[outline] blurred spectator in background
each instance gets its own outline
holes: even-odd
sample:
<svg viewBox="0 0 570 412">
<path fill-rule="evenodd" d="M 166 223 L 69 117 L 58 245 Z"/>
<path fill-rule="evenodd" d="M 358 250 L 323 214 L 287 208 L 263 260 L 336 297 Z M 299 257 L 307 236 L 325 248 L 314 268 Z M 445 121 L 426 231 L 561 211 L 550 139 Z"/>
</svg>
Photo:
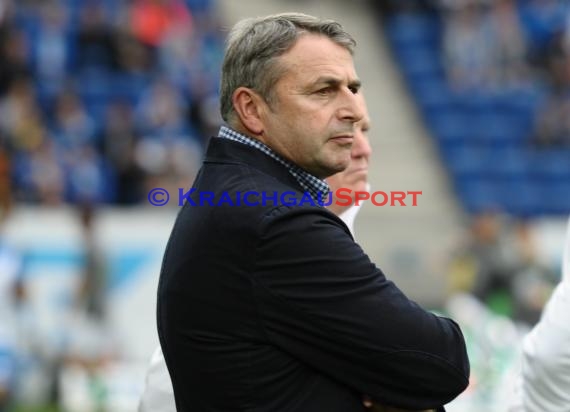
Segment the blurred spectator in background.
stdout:
<svg viewBox="0 0 570 412">
<path fill-rule="evenodd" d="M 0 25 L 4 23 L 8 16 L 11 11 L 11 5 L 12 1 L 10 0 L 2 0 L 0 3 Z"/>
<path fill-rule="evenodd" d="M 72 203 L 93 202 L 104 203 L 112 200 L 113 181 L 108 178 L 108 161 L 101 157 L 101 143 L 96 139 L 100 136 L 97 131 L 95 122 L 86 110 L 78 95 L 73 90 L 67 90 L 57 97 L 52 129 L 55 142 L 63 157 L 64 167 L 66 171 L 66 200 Z"/>
<path fill-rule="evenodd" d="M 155 62 L 152 52 L 129 33 L 123 31 L 118 34 L 117 43 L 119 68 L 121 72 L 134 77 L 139 77 L 146 80 L 150 77 L 151 73 L 154 68 Z"/>
<path fill-rule="evenodd" d="M 90 0 L 83 6 L 80 16 L 77 40 L 78 45 L 77 50 L 77 68 L 79 71 L 92 70 L 100 70 L 110 72 L 117 69 L 119 65 L 117 53 L 117 33 L 114 27 L 110 23 L 102 3 L 96 1 Z"/>
<path fill-rule="evenodd" d="M 86 112 L 85 108 L 78 95 L 72 90 L 68 89 L 59 94 L 55 100 L 55 109 L 53 117 L 52 134 L 58 145 L 66 150 L 72 150 L 78 147 L 86 145 L 94 145 L 96 134 L 95 124 L 90 115 Z"/>
<path fill-rule="evenodd" d="M 539 69 L 541 69 L 545 80 L 546 95 L 536 114 L 536 120 L 535 143 L 542 148 L 569 146 L 570 142 L 570 49 L 566 43 L 564 30 L 560 29 L 553 34 L 543 51 L 544 55 L 541 58 Z"/>
<path fill-rule="evenodd" d="M 147 189 L 158 186 L 175 192 L 180 188 L 189 187 L 197 170 L 201 155 L 202 149 L 192 127 L 187 121 L 187 105 L 181 93 L 166 79 L 159 78 L 154 81 L 148 90 L 143 96 L 138 111 L 139 123 L 141 127 L 142 138 L 138 142 L 135 154 L 137 162 L 147 175 L 153 177 L 152 182 Z"/>
<path fill-rule="evenodd" d="M 106 111 L 105 122 L 103 128 L 101 140 L 104 158 L 110 162 L 111 167 L 115 172 L 116 180 L 116 196 L 115 201 L 120 205 L 130 205 L 138 203 L 144 196 L 144 189 L 143 185 L 146 175 L 142 167 L 135 159 L 135 152 L 139 139 L 133 119 L 133 108 L 126 101 L 120 101 L 110 104 Z"/>
<path fill-rule="evenodd" d="M 500 0 L 488 3 L 477 0 L 464 0 L 456 2 L 446 2 L 448 9 L 445 15 L 445 27 L 443 41 L 443 50 L 450 83 L 455 90 L 478 90 L 482 88 L 488 91 L 495 91 L 508 88 L 515 88 L 523 86 L 528 76 L 526 39 L 518 15 L 515 0 Z"/>
<path fill-rule="evenodd" d="M 441 160 L 451 176 L 454 190 L 468 214 L 476 214 L 489 205 L 498 205 L 507 214 L 523 218 L 532 218 L 542 215 L 566 214 L 570 208 L 570 47 L 570 6 L 568 2 L 556 0 L 402 0 L 384 0 L 373 4 L 381 10 L 384 30 L 407 85 L 437 146 Z"/>
<path fill-rule="evenodd" d="M 150 136 L 158 138 L 162 137 L 166 140 L 183 139 L 189 137 L 189 130 L 184 113 L 186 109 L 186 102 L 180 92 L 166 79 L 155 79 L 151 84 L 142 97 L 140 105 L 138 109 L 139 123 L 142 127 L 144 134 Z"/>
<path fill-rule="evenodd" d="M 476 90 L 488 85 L 492 71 L 493 47 L 493 39 L 488 26 L 485 22 L 484 6 L 475 0 L 465 0 L 467 1 L 454 2 L 448 11 L 445 20 L 443 43 L 443 49 L 448 78 L 452 88 L 457 91 L 467 91 Z"/>
<path fill-rule="evenodd" d="M 53 97 L 63 89 L 68 75 L 71 71 L 74 62 L 72 61 L 75 51 L 74 37 L 71 35 L 68 10 L 59 2 L 54 0 L 49 0 L 41 3 L 37 9 L 34 24 L 29 24 L 27 28 L 31 50 L 31 62 L 35 79 L 43 94 Z"/>
<path fill-rule="evenodd" d="M 164 28 L 156 40 L 150 43 L 160 46 L 158 50 L 158 61 L 160 68 L 171 82 L 182 90 L 187 89 L 191 84 L 192 78 L 200 61 L 200 39 L 201 33 L 196 30 L 194 26 L 194 21 L 187 12 L 176 18 L 183 18 L 171 25 Z"/>
<path fill-rule="evenodd" d="M 523 394 L 523 400 L 526 410 L 562 410 L 567 407 L 570 400 L 570 372 L 568 368 L 570 341 L 570 331 L 567 320 L 567 315 L 570 309 L 570 222 L 569 220 L 567 235 L 563 253 L 562 278 L 548 302 L 542 315 L 540 322 L 524 340 L 523 349 Z"/>
<path fill-rule="evenodd" d="M 212 116 L 211 106 L 217 104 L 219 68 L 223 49 L 223 41 L 217 16 L 210 0 L 139 0 L 131 1 L 83 0 L 72 2 L 51 0 L 43 1 L 0 2 L 0 108 L 0 139 L 13 159 L 10 166 L 16 200 L 32 203 L 76 203 L 88 198 L 98 203 L 135 204 L 145 201 L 145 188 L 166 182 L 176 185 L 192 181 L 198 161 L 209 137 L 221 124 L 220 116 Z"/>
<path fill-rule="evenodd" d="M 96 241 L 94 221 L 96 217 L 96 206 L 86 200 L 78 206 L 77 211 L 81 223 L 84 245 L 84 268 L 77 294 L 77 307 L 89 317 L 98 322 L 102 322 L 105 320 L 106 306 L 106 298 L 107 282 L 104 261 Z"/>
<path fill-rule="evenodd" d="M 16 198 L 21 201 L 26 201 L 48 206 L 60 205 L 64 202 L 65 196 L 65 171 L 63 165 L 63 160 L 61 154 L 57 149 L 53 141 L 45 139 L 38 147 L 22 155 L 18 160 L 18 174 Z"/>
<path fill-rule="evenodd" d="M 518 3 L 520 14 L 529 41 L 530 55 L 529 53 L 530 62 L 542 72 L 541 74 L 548 76 L 548 65 L 549 55 L 552 50 L 553 37 L 556 37 L 556 33 L 563 29 L 568 13 L 567 6 L 562 1 L 554 0 L 526 0 Z"/>
<path fill-rule="evenodd" d="M 515 320 L 522 321 L 532 325 L 537 323 L 544 307 L 558 279 L 551 268 L 541 263 L 538 258 L 536 239 L 533 234 L 530 221 L 519 219 L 510 226 L 516 261 L 515 274 L 510 286 L 510 291 L 513 302 L 513 311 L 512 315 Z"/>
<path fill-rule="evenodd" d="M 497 313 L 511 317 L 516 320 L 532 324 L 537 322 L 543 307 L 552 290 L 554 279 L 552 272 L 537 261 L 537 251 L 529 224 L 523 220 L 513 223 L 496 211 L 485 211 L 472 218 L 467 244 L 461 247 L 454 255 L 450 263 L 449 282 L 455 292 L 469 292 Z"/>
<path fill-rule="evenodd" d="M 11 160 L 9 151 L 0 143 L 0 223 L 7 219 L 12 208 L 13 204 L 11 182 Z"/>
<path fill-rule="evenodd" d="M 523 28 L 520 21 L 515 0 L 499 0 L 491 2 L 491 9 L 488 16 L 488 21 L 484 24 L 488 24 L 490 36 L 493 39 L 491 43 L 492 63 L 492 81 L 493 89 L 510 88 L 519 88 L 524 86 L 529 76 L 527 44 Z"/>
<path fill-rule="evenodd" d="M 568 321 L 568 315 L 570 311 L 570 219 L 568 223 L 566 242 L 563 249 L 562 276 L 560 281 L 546 306 L 539 322 L 524 339 L 523 346 L 521 372 L 519 376 L 518 396 L 516 404 L 511 407 L 510 412 L 523 411 L 529 412 L 556 411 L 567 411 L 570 404 L 570 325 Z"/>
<path fill-rule="evenodd" d="M 95 239 L 93 214 L 101 204 L 133 205 L 146 202 L 145 190 L 158 185 L 176 191 L 178 187 L 187 187 L 193 178 L 210 131 L 219 127 L 221 120 L 207 115 L 212 101 L 217 101 L 218 77 L 223 42 L 212 0 L 80 0 L 18 1 L 0 0 L 0 155 L 0 203 L 5 211 L 13 201 L 38 205 L 77 205 L 84 230 L 84 266 L 71 317 L 58 323 L 57 337 L 46 338 L 30 329 L 24 356 L 28 365 L 21 365 L 19 389 L 25 392 L 34 385 L 33 375 L 42 376 L 37 396 L 48 396 L 45 401 L 58 402 L 60 379 L 76 379 L 76 375 L 62 375 L 62 371 L 75 366 L 87 372 L 94 383 L 99 368 L 116 353 L 107 329 L 105 313 L 106 268 Z M 3 332 L 7 325 L 3 308 L 11 305 L 15 283 L 16 254 L 9 259 L 8 249 L 0 243 L 0 406 L 11 395 L 16 369 L 13 339 Z"/>
<path fill-rule="evenodd" d="M 70 316 L 67 323 L 67 337 L 56 375 L 60 389 L 57 403 L 71 410 L 85 410 L 100 411 L 113 409 L 106 402 L 105 388 L 101 381 L 101 375 L 110 362 L 118 359 L 118 348 L 110 327 L 108 302 L 109 298 L 108 266 L 97 239 L 96 223 L 98 215 L 97 204 L 83 199 L 75 208 L 82 232 L 82 261 L 80 277 L 74 294 Z M 85 394 L 85 386 L 90 390 Z"/>
<path fill-rule="evenodd" d="M 38 148 L 43 141 L 45 131 L 32 82 L 28 78 L 20 77 L 11 82 L 4 97 L 0 102 L 0 132 L 6 137 L 8 146 L 19 152 L 25 153 Z"/>
<path fill-rule="evenodd" d="M 555 91 L 549 96 L 545 100 L 536 114 L 536 130 L 534 136 L 534 143 L 540 148 L 555 148 L 559 147 L 570 146 L 570 97 L 568 91 Z"/>
<path fill-rule="evenodd" d="M 28 62 L 28 46 L 26 38 L 22 31 L 7 25 L 3 27 L 0 24 L 0 59 L 3 63 L 0 66 L 0 98 L 2 98 L 8 91 L 13 83 L 20 78 L 31 79 L 31 73 Z"/>
<path fill-rule="evenodd" d="M 68 154 L 67 165 L 67 171 L 68 199 L 75 203 L 92 203 L 96 204 L 109 202 L 112 198 L 112 194 L 114 187 L 107 174 L 108 170 L 108 164 L 92 146 L 85 145 L 72 149 Z"/>
<path fill-rule="evenodd" d="M 469 235 L 466 245 L 462 246 L 455 256 L 452 263 L 450 284 L 455 284 L 459 289 L 468 290 L 481 301 L 486 302 L 494 297 L 498 293 L 504 293 L 508 288 L 514 274 L 515 259 L 508 239 L 505 235 L 503 220 L 497 211 L 486 211 L 473 217 L 469 229 Z"/>
<path fill-rule="evenodd" d="M 449 85 L 455 93 L 474 92 L 487 98 L 490 111 L 493 107 L 495 96 L 509 96 L 512 106 L 516 105 L 516 92 L 524 92 L 531 110 L 529 122 L 534 124 L 534 131 L 525 130 L 525 136 L 531 136 L 534 143 L 543 148 L 570 147 L 570 47 L 568 25 L 570 18 L 570 8 L 562 2 L 551 0 L 531 0 L 527 1 L 501 0 L 490 2 L 479 0 L 445 1 L 441 0 L 443 23 L 442 47 L 444 67 Z"/>
<path fill-rule="evenodd" d="M 0 412 L 8 411 L 16 391 L 19 335 L 18 334 L 19 327 L 18 313 L 20 307 L 26 299 L 26 290 L 23 275 L 23 260 L 17 250 L 7 244 L 2 233 L 5 222 L 9 215 L 9 209 L 6 208 L 5 200 L 3 197 L 1 207 L 0 226 Z"/>
<path fill-rule="evenodd" d="M 197 133 L 200 137 L 200 142 L 203 148 L 207 147 L 208 142 L 210 137 L 214 136 L 222 121 L 220 114 L 219 101 L 216 91 L 207 83 L 203 83 L 195 88 L 194 102 L 191 106 L 188 114 L 190 121 L 194 126 Z"/>
<path fill-rule="evenodd" d="M 138 40 L 149 46 L 156 47 L 161 43 L 164 37 L 170 30 L 177 31 L 182 27 L 190 27 L 192 24 L 192 15 L 183 0 L 134 0 L 131 10 L 131 25 L 132 31 Z"/>
</svg>

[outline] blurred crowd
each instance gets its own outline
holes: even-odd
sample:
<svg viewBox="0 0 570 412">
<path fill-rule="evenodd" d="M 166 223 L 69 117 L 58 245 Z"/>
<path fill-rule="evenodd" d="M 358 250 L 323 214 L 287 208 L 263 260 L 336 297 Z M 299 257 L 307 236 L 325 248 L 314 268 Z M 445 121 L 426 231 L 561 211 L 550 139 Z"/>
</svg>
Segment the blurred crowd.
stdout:
<svg viewBox="0 0 570 412">
<path fill-rule="evenodd" d="M 532 227 L 532 222 L 522 219 L 515 219 L 495 210 L 489 210 L 472 216 L 463 239 L 450 254 L 450 258 L 447 275 L 450 295 L 461 293 L 470 293 L 495 313 L 528 325 L 534 325 L 539 319 L 543 308 L 560 276 L 560 267 L 540 259 L 536 235 Z"/>
<path fill-rule="evenodd" d="M 406 48 L 435 46 L 439 54 L 426 56 L 441 60 L 425 67 L 439 69 L 439 63 L 452 96 L 474 101 L 484 96 L 483 102 L 496 112 L 508 105 L 496 105 L 500 98 L 505 102 L 517 104 L 516 99 L 527 99 L 520 104 L 532 106 L 534 127 L 523 131 L 530 135 L 505 143 L 496 138 L 488 144 L 493 147 L 509 144 L 516 146 L 527 137 L 538 148 L 553 148 L 570 147 L 570 2 L 558 0 L 383 0 L 376 5 L 390 28 L 391 18 L 401 16 L 430 16 L 426 19 L 399 20 L 415 24 L 421 29 L 416 35 L 433 36 L 433 44 L 428 38 L 413 43 L 414 35 L 405 32 L 405 23 L 401 24 L 403 32 L 392 31 L 391 36 L 396 53 L 404 54 Z M 448 271 L 451 293 L 468 292 L 496 312 L 521 322 L 531 325 L 538 321 L 543 307 L 559 279 L 559 267 L 540 261 L 532 227 L 533 221 L 524 216 L 509 215 L 498 203 L 494 208 L 489 206 L 472 213 L 463 239 L 451 256 Z M 437 76 L 419 76 L 419 82 L 434 81 L 444 94 L 444 87 L 437 83 Z M 464 124 L 459 125 L 465 130 L 492 125 Z M 476 157 L 478 152 L 470 152 L 469 156 Z M 521 117 L 526 112 L 520 111 L 515 114 Z M 565 161 L 570 166 L 570 157 Z M 411 62 L 400 60 L 403 64 Z"/>
<path fill-rule="evenodd" d="M 451 411 L 507 410 L 513 391 L 507 386 L 518 363 L 521 337 L 539 320 L 545 305 L 560 280 L 560 259 L 545 256 L 545 240 L 537 230 L 539 219 L 544 216 L 567 216 L 570 211 L 570 80 L 570 3 L 562 0 L 382 0 L 370 3 L 378 8 L 393 55 L 407 87 L 413 97 L 446 167 L 458 198 L 462 201 L 468 218 L 464 231 L 446 257 L 448 294 L 446 309 L 461 325 L 467 340 L 472 369 L 470 388 L 464 394 L 464 401 Z"/>
<path fill-rule="evenodd" d="M 143 202 L 149 187 L 186 187 L 192 181 L 206 141 L 220 122 L 217 108 L 218 78 L 223 48 L 223 39 L 213 2 L 207 0 L 0 0 L 0 179 L 0 194 L 5 203 L 7 199 L 34 204 L 88 203 L 133 204 Z"/>
<path fill-rule="evenodd" d="M 215 3 L 211 0 L 0 0 L 0 412 L 25 398 L 29 402 L 84 405 L 85 399 L 103 399 L 97 371 L 119 356 L 108 326 L 109 267 L 94 234 L 98 208 L 100 204 L 127 205 L 144 204 L 149 188 L 160 187 L 170 190 L 191 185 L 208 139 L 216 132 L 221 120 L 218 107 L 219 74 L 224 40 Z M 12 205 L 17 203 L 47 206 L 71 204 L 79 230 L 77 272 L 69 291 L 64 290 L 69 282 L 56 278 L 62 284 L 40 285 L 47 290 L 62 288 L 55 296 L 69 296 L 52 304 L 60 310 L 42 324 L 51 325 L 47 331 L 38 327 L 39 320 L 34 318 L 39 294 L 26 272 L 30 251 L 15 249 L 4 233 Z M 88 394 L 83 394 L 76 388 L 87 388 Z M 76 389 L 63 391 L 62 384 Z M 74 410 L 87 410 L 83 405 Z"/>
<path fill-rule="evenodd" d="M 570 146 L 570 5 L 567 1 L 551 0 L 441 0 L 440 4 L 444 18 L 443 50 L 448 78 L 453 90 L 470 93 L 483 91 L 489 93 L 507 93 L 511 91 L 527 91 L 537 97 L 536 128 L 535 140 L 539 146 Z"/>
<path fill-rule="evenodd" d="M 385 17 L 399 13 L 415 13 L 436 16 L 440 23 L 441 31 L 438 36 L 443 69 L 451 90 L 459 96 L 490 98 L 504 97 L 508 100 L 525 100 L 532 113 L 532 135 L 527 137 L 538 147 L 554 148 L 559 147 L 570 147 L 570 76 L 570 3 L 562 0 L 383 0 L 376 5 Z"/>
</svg>

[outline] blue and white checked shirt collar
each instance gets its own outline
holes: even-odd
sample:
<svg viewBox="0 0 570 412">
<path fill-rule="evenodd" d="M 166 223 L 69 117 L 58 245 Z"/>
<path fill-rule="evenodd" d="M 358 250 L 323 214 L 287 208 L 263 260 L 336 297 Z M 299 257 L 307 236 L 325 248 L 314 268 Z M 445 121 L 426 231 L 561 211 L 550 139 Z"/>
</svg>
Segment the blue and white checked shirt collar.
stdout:
<svg viewBox="0 0 570 412">
<path fill-rule="evenodd" d="M 251 138 L 225 126 L 221 126 L 218 137 L 224 138 L 244 144 L 248 146 L 253 147 L 261 151 L 286 167 L 289 172 L 296 180 L 300 185 L 312 198 L 316 202 L 320 199 L 325 199 L 330 189 L 327 183 L 288 161 L 282 157 L 266 145 L 258 140 Z"/>
</svg>

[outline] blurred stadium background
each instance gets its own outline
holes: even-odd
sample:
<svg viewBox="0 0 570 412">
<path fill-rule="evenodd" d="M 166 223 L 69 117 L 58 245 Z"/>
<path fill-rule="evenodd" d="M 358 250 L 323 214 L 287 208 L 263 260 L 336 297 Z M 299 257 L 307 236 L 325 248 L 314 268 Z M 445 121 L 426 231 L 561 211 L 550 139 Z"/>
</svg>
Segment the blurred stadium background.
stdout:
<svg viewBox="0 0 570 412">
<path fill-rule="evenodd" d="M 510 401 L 520 335 L 533 325 L 559 276 L 565 223 L 570 210 L 570 7 L 566 1 L 539 0 L 143 0 L 0 0 L 0 199 L 2 215 L 0 245 L 0 411 L 134 412 L 144 384 L 144 371 L 157 340 L 155 322 L 155 294 L 162 255 L 177 209 L 177 188 L 190 186 L 209 136 L 216 133 L 220 120 L 216 93 L 226 30 L 239 18 L 295 10 L 339 20 L 357 39 L 356 67 L 362 79 L 372 119 L 371 141 L 374 151 L 370 180 L 373 190 L 422 190 L 417 207 L 376 207 L 366 203 L 356 226 L 358 239 L 370 256 L 409 296 L 432 309 L 453 315 L 464 326 L 473 368 L 470 388 L 448 408 L 452 411 L 505 411 Z M 172 193 L 169 205 L 153 208 L 147 200 L 148 191 L 158 186 Z"/>
</svg>

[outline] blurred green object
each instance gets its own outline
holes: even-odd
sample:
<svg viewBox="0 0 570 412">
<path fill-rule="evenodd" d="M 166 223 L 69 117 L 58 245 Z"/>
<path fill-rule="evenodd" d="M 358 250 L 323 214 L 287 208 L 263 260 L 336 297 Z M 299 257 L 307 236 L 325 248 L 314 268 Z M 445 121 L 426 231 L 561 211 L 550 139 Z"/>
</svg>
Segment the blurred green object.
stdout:
<svg viewBox="0 0 570 412">
<path fill-rule="evenodd" d="M 513 314 L 513 304 L 512 299 L 507 291 L 497 291 L 490 294 L 486 301 L 487 307 L 495 314 L 512 318 Z"/>
</svg>

